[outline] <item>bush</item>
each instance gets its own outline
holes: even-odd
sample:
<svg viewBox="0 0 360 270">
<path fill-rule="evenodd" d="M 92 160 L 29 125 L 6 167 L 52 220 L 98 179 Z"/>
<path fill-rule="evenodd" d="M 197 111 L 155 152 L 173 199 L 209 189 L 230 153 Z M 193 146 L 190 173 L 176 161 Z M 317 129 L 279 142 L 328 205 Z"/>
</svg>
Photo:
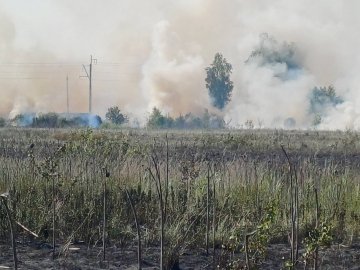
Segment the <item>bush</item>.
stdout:
<svg viewBox="0 0 360 270">
<path fill-rule="evenodd" d="M 157 129 L 167 128 L 182 129 L 218 129 L 225 128 L 225 122 L 222 117 L 214 114 L 209 113 L 208 110 L 205 110 L 203 115 L 199 116 L 195 115 L 191 113 L 187 113 L 186 115 L 181 115 L 175 118 L 168 116 L 164 116 L 159 109 L 154 108 L 149 118 L 147 123 L 147 127 Z"/>
<path fill-rule="evenodd" d="M 6 123 L 6 120 L 2 117 L 0 117 L 0 128 L 3 127 L 5 127 Z"/>
<path fill-rule="evenodd" d="M 26 127 L 32 125 L 34 117 L 34 115 L 32 114 L 19 114 L 14 117 L 14 118 L 10 120 L 11 125 L 23 127 Z"/>
<path fill-rule="evenodd" d="M 128 117 L 125 115 L 121 113 L 120 109 L 116 106 L 112 107 L 110 107 L 107 112 L 105 116 L 107 120 L 108 120 L 112 123 L 117 125 L 121 125 L 121 124 L 129 122 L 128 121 Z"/>
<path fill-rule="evenodd" d="M 155 107 L 154 107 L 151 114 L 150 115 L 147 123 L 147 127 L 156 129 L 167 128 L 172 128 L 173 126 L 174 120 L 170 117 L 163 116 L 160 110 Z"/>
<path fill-rule="evenodd" d="M 45 114 L 42 114 L 34 118 L 32 125 L 32 127 L 45 128 L 54 128 L 58 126 L 58 122 L 59 118 L 57 114 L 53 113 L 49 113 Z"/>
</svg>

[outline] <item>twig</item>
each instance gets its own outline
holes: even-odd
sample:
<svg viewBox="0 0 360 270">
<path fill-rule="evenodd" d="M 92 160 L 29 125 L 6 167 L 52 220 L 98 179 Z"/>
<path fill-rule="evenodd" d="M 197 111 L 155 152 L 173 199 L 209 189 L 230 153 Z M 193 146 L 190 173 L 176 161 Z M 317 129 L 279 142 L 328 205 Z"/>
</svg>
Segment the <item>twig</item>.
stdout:
<svg viewBox="0 0 360 270">
<path fill-rule="evenodd" d="M 249 254 L 248 245 L 248 239 L 258 231 L 256 230 L 253 231 L 253 232 L 245 234 L 245 252 L 246 266 L 248 270 L 252 269 L 250 267 L 250 262 L 248 252 Z"/>
<path fill-rule="evenodd" d="M 37 238 L 39 237 L 38 235 L 27 228 L 19 222 L 17 221 L 14 222 L 24 230 L 32 235 Z"/>
</svg>

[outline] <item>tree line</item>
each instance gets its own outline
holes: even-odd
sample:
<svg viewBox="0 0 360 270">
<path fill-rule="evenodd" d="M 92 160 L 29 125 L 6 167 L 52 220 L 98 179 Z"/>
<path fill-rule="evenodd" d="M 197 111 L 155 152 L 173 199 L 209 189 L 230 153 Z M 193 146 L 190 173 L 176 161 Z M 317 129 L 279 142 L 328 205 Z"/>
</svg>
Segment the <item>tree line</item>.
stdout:
<svg viewBox="0 0 360 270">
<path fill-rule="evenodd" d="M 231 78 L 233 67 L 221 53 L 216 53 L 212 62 L 209 66 L 205 68 L 206 75 L 205 80 L 205 85 L 208 91 L 212 106 L 222 112 L 231 100 L 234 84 Z M 178 129 L 211 128 L 225 128 L 226 124 L 222 116 L 210 113 L 206 109 L 201 115 L 196 115 L 191 112 L 177 116 L 170 116 L 165 114 L 158 108 L 154 107 L 150 113 L 145 126 L 149 128 L 174 128 Z M 280 45 L 275 39 L 267 34 L 260 35 L 260 45 L 253 51 L 245 62 L 248 63 L 255 61 L 259 66 L 273 65 L 277 63 L 285 64 L 288 70 L 302 70 L 301 64 L 296 56 L 296 47 L 292 44 L 284 43 Z M 331 85 L 327 87 L 314 87 L 310 92 L 308 96 L 309 104 L 307 110 L 309 117 L 312 121 L 311 125 L 316 126 L 320 124 L 330 108 L 342 103 L 344 101 L 342 97 L 337 95 L 335 88 Z M 58 116 L 53 113 L 41 115 L 33 119 L 32 123 L 25 126 L 42 127 L 64 127 L 87 126 L 87 117 L 77 117 L 70 119 Z M 105 117 L 107 121 L 103 125 L 104 128 L 109 127 L 123 125 L 129 122 L 129 117 L 117 106 L 111 106 L 107 111 Z M 285 114 L 284 126 L 294 128 L 296 125 L 296 120 Z M 19 115 L 14 118 L 11 123 L 24 123 L 25 115 Z M 294 78 L 288 74 L 274 74 L 282 80 L 289 80 Z M 0 127 L 8 124 L 4 118 L 0 118 Z M 253 119 L 248 119 L 246 123 L 252 123 Z M 102 120 L 98 119 L 97 123 L 101 124 Z M 297 72 L 288 72 L 292 74 Z"/>
</svg>

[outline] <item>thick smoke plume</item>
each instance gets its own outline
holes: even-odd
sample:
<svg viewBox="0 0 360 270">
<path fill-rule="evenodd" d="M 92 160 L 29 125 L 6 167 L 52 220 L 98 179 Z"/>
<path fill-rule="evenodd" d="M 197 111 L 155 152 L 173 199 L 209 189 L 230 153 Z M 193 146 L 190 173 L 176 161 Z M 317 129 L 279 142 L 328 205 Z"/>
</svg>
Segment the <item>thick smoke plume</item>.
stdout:
<svg viewBox="0 0 360 270">
<path fill-rule="evenodd" d="M 109 107 L 116 105 L 143 124 L 154 105 L 172 117 L 189 112 L 201 115 L 205 110 L 222 115 L 233 127 L 240 127 L 250 120 L 257 126 L 268 127 L 282 127 L 293 118 L 297 128 L 310 128 L 314 118 L 309 107 L 312 88 L 332 85 L 344 102 L 326 107 L 318 128 L 327 129 L 360 128 L 360 104 L 359 85 L 360 56 L 357 52 L 360 45 L 360 37 L 357 33 L 360 26 L 360 20 L 357 13 L 360 8 L 360 2 L 356 0 L 342 1 L 338 0 L 300 1 L 277 0 L 273 1 L 257 0 L 250 1 L 236 0 L 199 0 L 109 1 L 82 0 L 76 1 L 65 0 L 61 1 L 0 1 L 0 116 L 13 117 L 19 113 L 66 112 L 66 76 L 69 76 L 70 112 L 88 112 L 88 80 L 78 76 L 85 75 L 82 64 L 88 65 L 90 53 L 99 61 L 94 67 L 93 88 L 93 111 L 103 116 Z M 212 107 L 205 84 L 205 68 L 209 66 L 218 51 L 233 65 L 234 88 L 231 101 L 221 113 Z"/>
</svg>

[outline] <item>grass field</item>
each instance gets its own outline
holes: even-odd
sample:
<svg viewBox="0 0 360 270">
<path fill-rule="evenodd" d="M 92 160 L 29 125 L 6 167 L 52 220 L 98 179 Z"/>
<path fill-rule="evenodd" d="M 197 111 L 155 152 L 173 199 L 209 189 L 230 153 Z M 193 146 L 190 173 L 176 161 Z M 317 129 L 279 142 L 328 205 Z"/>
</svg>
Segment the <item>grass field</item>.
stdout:
<svg viewBox="0 0 360 270">
<path fill-rule="evenodd" d="M 127 256 L 136 259 L 138 243 L 141 239 L 142 264 L 152 261 L 152 267 L 159 267 L 161 259 L 164 269 L 186 268 L 191 259 L 183 259 L 190 254 L 199 259 L 199 268 L 240 269 L 257 268 L 261 269 L 300 268 L 350 269 L 360 263 L 358 246 L 360 231 L 360 134 L 350 131 L 340 132 L 263 130 L 221 131 L 158 131 L 132 130 L 0 129 L 0 189 L 4 194 L 0 210 L 0 236 L 1 242 L 0 265 L 12 266 L 10 232 L 5 203 L 9 209 L 19 250 L 19 268 L 28 269 L 23 259 L 33 243 L 47 247 L 57 263 L 72 256 L 73 246 L 78 245 L 92 251 L 99 250 L 92 258 L 106 268 Z M 355 254 L 346 259 L 327 260 L 336 245 Z M 121 257 L 114 255 L 114 247 L 122 250 Z M 79 269 L 97 269 L 89 266 Z M 126 250 L 135 250 L 127 255 Z"/>
</svg>

